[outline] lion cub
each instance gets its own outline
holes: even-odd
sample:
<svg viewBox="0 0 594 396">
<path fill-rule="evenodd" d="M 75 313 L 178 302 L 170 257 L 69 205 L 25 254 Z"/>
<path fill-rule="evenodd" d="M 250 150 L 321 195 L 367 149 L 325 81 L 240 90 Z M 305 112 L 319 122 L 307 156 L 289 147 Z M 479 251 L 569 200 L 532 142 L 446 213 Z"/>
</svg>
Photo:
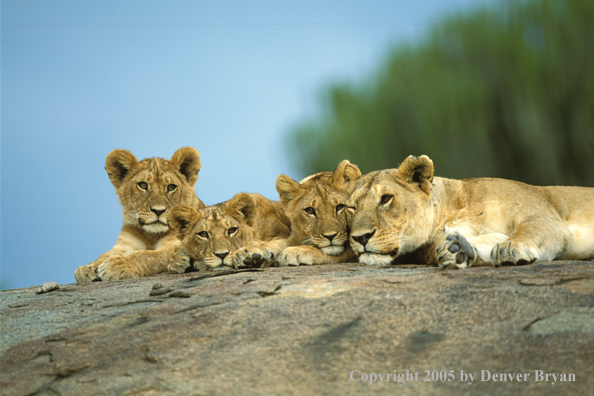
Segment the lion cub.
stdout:
<svg viewBox="0 0 594 396">
<path fill-rule="evenodd" d="M 395 258 L 411 253 L 424 263 L 436 264 L 441 268 L 462 268 L 478 264 L 491 264 L 496 267 L 505 264 L 525 264 L 540 261 L 594 259 L 594 188 L 553 186 L 539 187 L 505 179 L 481 178 L 458 180 L 435 177 L 433 163 L 427 156 L 416 157 L 410 156 L 398 168 L 372 172 L 360 178 L 347 206 L 351 228 L 351 242 L 360 262 L 373 265 L 390 264 Z"/>
<path fill-rule="evenodd" d="M 253 246 L 240 252 L 239 259 L 247 260 L 246 264 L 253 260 L 252 255 L 269 262 L 272 257 L 278 257 L 279 266 L 288 266 L 352 262 L 357 260 L 349 244 L 348 230 L 344 204 L 349 197 L 361 173 L 358 167 L 347 160 L 343 160 L 334 172 L 323 172 L 312 175 L 298 182 L 285 175 L 277 176 L 276 187 L 279 194 L 281 203 L 292 225 L 292 231 L 289 238 Z"/>
<path fill-rule="evenodd" d="M 170 160 L 159 158 L 151 158 L 140 161 L 129 151 L 120 149 L 110 152 L 106 158 L 106 170 L 110 180 L 115 188 L 122 206 L 124 225 L 114 247 L 90 264 L 79 267 L 74 273 L 77 283 L 83 283 L 99 280 L 107 281 L 152 275 L 166 271 L 167 253 L 171 245 L 177 240 L 168 226 L 169 209 L 177 204 L 185 204 L 200 208 L 205 206 L 197 197 L 194 188 L 201 165 L 199 152 L 190 147 L 184 147 L 176 151 Z"/>
<path fill-rule="evenodd" d="M 169 272 L 182 273 L 193 264 L 194 268 L 199 270 L 210 269 L 215 269 L 223 266 L 236 268 L 244 264 L 245 257 L 238 253 L 243 249 L 265 241 L 271 243 L 289 237 L 291 224 L 279 203 L 270 200 L 258 194 L 239 193 L 230 200 L 222 203 L 197 210 L 189 205 L 178 205 L 172 209 L 169 218 L 169 222 L 180 242 L 173 246 L 169 254 L 168 268 Z M 253 262 L 247 261 L 246 264 L 254 265 L 263 263 L 261 257 L 251 257 Z"/>
</svg>

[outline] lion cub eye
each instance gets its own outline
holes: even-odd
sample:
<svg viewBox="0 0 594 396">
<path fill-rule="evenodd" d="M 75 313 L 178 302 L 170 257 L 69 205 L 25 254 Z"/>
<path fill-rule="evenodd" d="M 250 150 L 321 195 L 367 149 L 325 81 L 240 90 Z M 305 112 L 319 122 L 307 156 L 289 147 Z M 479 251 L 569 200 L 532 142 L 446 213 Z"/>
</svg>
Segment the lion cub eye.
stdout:
<svg viewBox="0 0 594 396">
<path fill-rule="evenodd" d="M 228 231 L 227 230 L 229 236 L 230 236 L 236 233 L 238 229 L 239 228 L 233 227 L 231 228 L 229 228 Z"/>
<path fill-rule="evenodd" d="M 393 196 L 393 195 L 386 194 L 381 197 L 380 204 L 386 204 L 392 200 Z"/>
<path fill-rule="evenodd" d="M 167 187 L 167 191 L 170 192 L 172 192 L 176 190 L 177 189 L 177 185 L 173 184 L 169 184 Z"/>
<path fill-rule="evenodd" d="M 202 231 L 196 234 L 202 238 L 208 239 L 209 237 L 209 236 L 208 232 L 204 231 Z"/>
<path fill-rule="evenodd" d="M 345 206 L 346 205 L 340 204 L 336 206 L 336 211 L 337 213 L 341 211 Z"/>
<path fill-rule="evenodd" d="M 304 209 L 305 213 L 307 213 L 309 215 L 315 215 L 315 209 L 311 207 L 308 207 Z"/>
<path fill-rule="evenodd" d="M 138 185 L 139 188 L 143 190 L 147 190 L 148 188 L 148 184 L 145 182 L 139 182 Z"/>
</svg>

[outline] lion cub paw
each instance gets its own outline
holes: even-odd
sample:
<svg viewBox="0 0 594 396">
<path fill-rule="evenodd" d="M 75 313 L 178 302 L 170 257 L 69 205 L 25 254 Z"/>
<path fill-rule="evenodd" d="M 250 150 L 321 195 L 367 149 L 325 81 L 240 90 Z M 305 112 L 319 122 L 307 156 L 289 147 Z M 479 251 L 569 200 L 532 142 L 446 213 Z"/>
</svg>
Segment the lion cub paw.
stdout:
<svg viewBox="0 0 594 396">
<path fill-rule="evenodd" d="M 498 267 L 504 264 L 523 265 L 535 262 L 539 257 L 537 249 L 529 247 L 528 245 L 522 242 L 507 241 L 496 244 L 491 251 L 491 255 L 493 266 Z"/>
<path fill-rule="evenodd" d="M 449 234 L 436 250 L 436 255 L 439 267 L 440 269 L 451 268 L 463 268 L 470 267 L 475 260 L 477 256 L 475 248 L 462 236 L 457 234 Z"/>
<path fill-rule="evenodd" d="M 260 267 L 267 264 L 270 264 L 274 257 L 274 254 L 266 248 L 266 247 L 256 243 L 241 248 L 237 250 L 233 257 L 234 268 L 238 268 L 239 266 L 256 267 Z"/>
<path fill-rule="evenodd" d="M 184 273 L 191 265 L 191 259 L 188 255 L 186 250 L 184 246 L 179 245 L 171 248 L 168 255 L 168 263 L 167 268 L 169 273 Z"/>
<path fill-rule="evenodd" d="M 95 262 L 87 265 L 79 267 L 74 274 L 76 280 L 79 284 L 92 282 L 101 280 L 98 274 L 98 266 Z"/>
<path fill-rule="evenodd" d="M 292 266 L 307 265 L 311 265 L 315 264 L 315 260 L 316 256 L 311 249 L 317 249 L 312 247 L 306 246 L 292 246 L 284 249 L 280 255 L 278 261 L 280 266 Z"/>
<path fill-rule="evenodd" d="M 131 268 L 130 264 L 126 258 L 119 256 L 115 256 L 117 257 L 112 257 L 106 260 L 99 266 L 98 270 L 98 274 L 102 281 L 110 281 L 135 278 L 140 276 Z"/>
</svg>

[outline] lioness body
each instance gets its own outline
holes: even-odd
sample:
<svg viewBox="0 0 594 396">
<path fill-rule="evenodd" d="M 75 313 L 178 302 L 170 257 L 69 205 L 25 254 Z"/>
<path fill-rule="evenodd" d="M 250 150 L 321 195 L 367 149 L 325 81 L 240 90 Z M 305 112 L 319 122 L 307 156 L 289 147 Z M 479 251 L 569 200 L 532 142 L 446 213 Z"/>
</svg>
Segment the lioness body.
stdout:
<svg viewBox="0 0 594 396">
<path fill-rule="evenodd" d="M 106 158 L 106 170 L 122 205 L 124 224 L 114 247 L 90 264 L 79 267 L 75 272 L 75 278 L 79 284 L 96 280 L 113 280 L 152 275 L 166 271 L 168 249 L 177 241 L 168 225 L 169 209 L 175 205 L 183 203 L 199 208 L 206 206 L 197 198 L 194 188 L 201 165 L 199 153 L 193 148 L 185 147 L 176 151 L 170 160 L 159 158 L 151 158 L 138 161 L 134 155 L 126 150 L 113 150 Z"/>
<path fill-rule="evenodd" d="M 351 242 L 361 262 L 368 264 L 388 264 L 397 258 L 412 253 L 419 261 L 443 267 L 461 268 L 479 264 L 520 264 L 561 259 L 594 259 L 594 188 L 553 186 L 539 187 L 504 179 L 485 178 L 457 180 L 433 177 L 433 164 L 427 156 L 407 158 L 399 168 L 373 172 L 362 177 L 349 201 L 351 229 Z"/>
<path fill-rule="evenodd" d="M 194 268 L 201 270 L 208 269 L 214 269 L 222 266 L 237 267 L 244 264 L 245 258 L 241 252 L 255 244 L 265 242 L 274 244 L 278 240 L 283 240 L 290 235 L 290 222 L 279 203 L 268 199 L 259 194 L 239 193 L 230 200 L 220 204 L 197 210 L 187 205 L 176 206 L 171 210 L 170 223 L 180 241 L 171 250 L 169 256 L 168 271 L 182 273 L 193 264 Z M 254 261 L 260 261 L 261 257 L 256 257 Z"/>
</svg>

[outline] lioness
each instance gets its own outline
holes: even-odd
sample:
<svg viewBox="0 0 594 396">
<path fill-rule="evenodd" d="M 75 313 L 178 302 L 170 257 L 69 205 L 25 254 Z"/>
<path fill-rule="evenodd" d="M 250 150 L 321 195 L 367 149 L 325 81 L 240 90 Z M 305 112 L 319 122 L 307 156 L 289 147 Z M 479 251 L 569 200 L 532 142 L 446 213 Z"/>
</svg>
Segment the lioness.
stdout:
<svg viewBox="0 0 594 396">
<path fill-rule="evenodd" d="M 237 267 L 244 264 L 245 257 L 238 254 L 240 249 L 264 241 L 268 242 L 286 238 L 290 235 L 290 222 L 279 203 L 270 200 L 259 194 L 238 193 L 230 201 L 197 210 L 189 205 L 179 205 L 172 208 L 169 218 L 169 224 L 175 231 L 177 237 L 181 242 L 172 247 L 169 256 L 168 271 L 176 273 L 182 273 L 193 264 L 194 268 L 199 270 L 212 269 L 223 266 L 232 267 Z M 249 257 L 258 263 L 262 263 L 261 257 Z M 247 261 L 251 266 L 255 263 Z"/>
<path fill-rule="evenodd" d="M 462 268 L 478 264 L 522 264 L 559 259 L 594 259 L 594 188 L 578 187 L 538 187 L 514 181 L 494 178 L 481 178 L 458 180 L 434 177 L 434 163 L 426 156 L 417 157 L 409 156 L 398 168 L 372 172 L 360 178 L 351 197 L 346 203 L 351 229 L 351 243 L 361 263 L 372 265 L 389 264 L 396 258 L 412 252 L 421 262 L 436 264 L 441 268 Z"/>
<path fill-rule="evenodd" d="M 351 262 L 357 260 L 348 243 L 348 231 L 344 208 L 344 204 L 350 195 L 357 179 L 362 175 L 359 168 L 344 159 L 334 172 L 323 172 L 312 175 L 298 182 L 285 175 L 277 176 L 276 187 L 280 201 L 291 223 L 291 234 L 289 238 L 268 243 L 262 243 L 241 251 L 238 258 L 247 260 L 246 264 L 253 260 L 254 255 L 264 261 L 266 267 L 274 257 L 278 257 L 278 263 L 282 266 L 304 264 L 308 265 L 317 264 Z"/>
<path fill-rule="evenodd" d="M 181 203 L 200 208 L 206 206 L 197 198 L 194 188 L 201 165 L 199 152 L 189 146 L 177 150 L 169 161 L 161 158 L 151 158 L 140 161 L 129 151 L 120 149 L 110 152 L 106 158 L 106 170 L 122 205 L 124 225 L 114 247 L 90 264 L 80 267 L 74 272 L 77 283 L 83 283 L 101 279 L 105 281 L 146 276 L 166 271 L 167 253 L 171 245 L 177 240 L 168 226 L 168 217 L 170 208 Z"/>
</svg>

